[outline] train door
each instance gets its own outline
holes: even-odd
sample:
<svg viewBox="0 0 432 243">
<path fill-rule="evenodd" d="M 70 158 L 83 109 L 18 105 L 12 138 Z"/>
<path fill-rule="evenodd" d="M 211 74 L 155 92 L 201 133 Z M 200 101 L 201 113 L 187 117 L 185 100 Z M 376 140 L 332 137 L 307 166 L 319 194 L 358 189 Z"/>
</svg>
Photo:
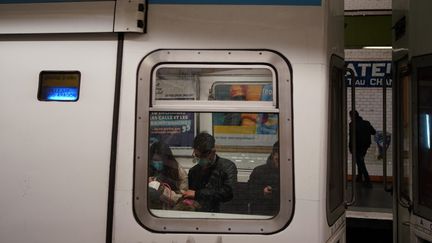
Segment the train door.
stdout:
<svg viewBox="0 0 432 243">
<path fill-rule="evenodd" d="M 412 89 L 413 93 L 412 106 L 412 143 L 413 179 L 412 184 L 413 206 L 413 214 L 411 220 L 411 242 L 415 243 L 432 242 L 432 150 L 431 146 L 432 114 L 432 55 L 426 55 L 412 58 Z"/>
<path fill-rule="evenodd" d="M 354 73 L 347 77 L 347 112 L 353 114 L 345 118 L 350 127 L 356 127 L 357 129 L 347 129 L 349 133 L 347 137 L 351 145 L 347 150 L 349 163 L 348 164 L 348 197 L 355 199 L 348 205 L 347 212 L 348 238 L 366 237 L 362 232 L 371 229 L 375 230 L 382 238 L 391 239 L 393 204 L 391 180 L 392 173 L 391 166 L 391 155 L 389 147 L 391 135 L 388 131 L 391 126 L 391 111 L 388 107 L 391 107 L 391 61 L 390 63 L 391 53 L 387 50 L 351 50 L 347 51 L 348 58 L 347 66 Z M 369 124 L 374 128 L 371 130 Z"/>
<path fill-rule="evenodd" d="M 397 97 L 396 108 L 396 117 L 397 128 L 400 133 L 397 138 L 397 152 L 395 155 L 397 159 L 396 173 L 398 177 L 397 184 L 397 198 L 396 202 L 397 208 L 396 214 L 397 218 L 395 225 L 397 228 L 396 234 L 398 242 L 423 243 L 428 243 L 432 242 L 432 197 L 430 192 L 432 191 L 432 169 L 431 165 L 432 157 L 431 143 L 432 111 L 432 100 L 430 95 L 432 91 L 432 55 L 413 57 L 409 66 L 408 61 L 408 56 L 396 62 L 397 91 L 395 93 Z"/>
<path fill-rule="evenodd" d="M 329 98 L 329 110 L 328 145 L 327 180 L 327 221 L 331 229 L 333 237 L 327 242 L 345 242 L 345 201 L 346 155 L 346 108 L 346 93 L 344 60 L 334 54 L 330 59 Z M 339 234 L 333 234 L 338 231 L 344 231 Z"/>
<path fill-rule="evenodd" d="M 393 155 L 395 163 L 394 169 L 396 181 L 395 200 L 394 205 L 395 209 L 394 219 L 394 237 L 397 242 L 409 242 L 410 228 L 410 213 L 412 210 L 412 191 L 411 187 L 412 183 L 412 133 L 412 122 L 410 114 L 411 108 L 412 110 L 410 101 L 412 96 L 411 87 L 411 74 L 408 63 L 408 55 L 393 63 L 396 71 L 393 94 L 394 108 L 393 120 L 395 139 Z"/>
<path fill-rule="evenodd" d="M 432 2 L 423 0 L 407 2 L 394 0 L 393 5 L 393 21 L 394 29 L 393 52 L 395 63 L 397 68 L 395 74 L 398 90 L 394 92 L 396 99 L 396 114 L 395 119 L 397 126 L 395 131 L 399 132 L 397 139 L 397 183 L 396 198 L 395 202 L 397 210 L 395 215 L 397 216 L 396 228 L 397 242 L 422 243 L 432 243 L 432 154 L 431 143 L 432 89 L 432 35 L 427 30 L 431 28 L 430 13 Z"/>
<path fill-rule="evenodd" d="M 67 37 L 56 35 L 31 35 L 1 36 L 0 47 L 0 66 L 2 78 L 0 84 L 0 152 L 2 169 L 0 171 L 0 190 L 2 195 L 0 211 L 0 236 L 2 242 L 104 242 L 106 218 L 106 204 L 109 167 L 113 109 L 113 98 L 116 76 L 116 36 L 110 34 L 89 36 L 71 35 Z"/>
</svg>

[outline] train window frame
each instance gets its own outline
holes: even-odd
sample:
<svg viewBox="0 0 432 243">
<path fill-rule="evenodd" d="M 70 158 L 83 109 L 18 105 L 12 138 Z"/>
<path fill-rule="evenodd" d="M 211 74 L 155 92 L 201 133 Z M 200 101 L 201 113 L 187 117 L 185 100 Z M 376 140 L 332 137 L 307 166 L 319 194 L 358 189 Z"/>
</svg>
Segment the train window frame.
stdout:
<svg viewBox="0 0 432 243">
<path fill-rule="evenodd" d="M 413 129 L 412 136 L 412 147 L 414 148 L 412 152 L 413 164 L 413 210 L 414 214 L 419 216 L 428 220 L 432 220 L 432 208 L 421 204 L 420 201 L 420 194 L 419 189 L 420 185 L 419 168 L 420 170 L 419 151 L 420 147 L 419 146 L 419 102 L 418 98 L 419 90 L 419 69 L 432 68 L 432 54 L 427 55 L 419 56 L 412 58 L 412 82 L 413 86 L 412 91 L 412 97 L 417 97 L 417 99 L 413 99 L 412 110 L 412 125 Z"/>
<path fill-rule="evenodd" d="M 329 86 L 328 115 L 329 113 L 328 122 L 328 133 L 327 164 L 326 197 L 326 215 L 328 225 L 331 226 L 336 223 L 339 218 L 345 213 L 345 191 L 346 163 L 341 160 L 342 166 L 342 176 L 337 186 L 341 186 L 342 196 L 342 201 L 335 207 L 331 208 L 332 203 L 331 202 L 332 198 L 330 194 L 330 181 L 333 177 L 331 173 L 333 172 L 332 159 L 333 143 L 331 142 L 331 138 L 334 134 L 331 127 L 332 123 L 331 121 L 334 110 L 333 109 L 333 93 L 334 82 L 340 80 L 333 80 L 334 75 L 333 70 L 336 68 L 341 70 L 342 78 L 340 79 L 342 92 L 341 96 L 342 102 L 336 102 L 336 104 L 342 105 L 337 107 L 342 114 L 342 127 L 339 136 L 343 139 L 347 139 L 347 118 L 346 111 L 347 107 L 346 102 L 347 97 L 346 93 L 345 72 L 345 63 L 343 58 L 333 54 L 330 59 L 329 72 Z M 342 160 L 347 157 L 347 150 L 346 141 L 342 140 L 341 143 L 341 147 L 336 151 L 342 154 L 340 154 Z"/>
<path fill-rule="evenodd" d="M 137 76 L 136 117 L 134 166 L 133 209 L 136 220 L 143 228 L 156 232 L 197 233 L 237 233 L 270 234 L 278 232 L 288 226 L 293 217 L 295 200 L 294 189 L 294 173 L 292 101 L 292 70 L 289 61 L 279 53 L 269 50 L 189 50 L 161 49 L 152 52 L 143 58 L 138 67 Z M 191 218 L 164 218 L 153 215 L 148 208 L 147 195 L 148 156 L 149 134 L 149 112 L 178 112 L 188 112 L 262 112 L 277 113 L 279 117 L 279 134 L 285 134 L 279 137 L 280 147 L 285 148 L 280 150 L 280 185 L 286 185 L 280 191 L 280 209 L 277 215 L 269 219 L 225 218 L 205 218 L 205 223 L 197 217 Z M 254 67 L 264 67 L 273 70 L 274 82 L 273 90 L 277 93 L 274 97 L 279 97 L 271 102 L 244 102 L 216 102 L 207 101 L 199 102 L 190 100 L 178 102 L 166 101 L 158 101 L 154 99 L 153 87 L 155 70 L 159 67 L 167 66 L 206 67 L 224 67 L 231 68 Z M 280 93 L 289 95 L 279 96 Z"/>
<path fill-rule="evenodd" d="M 412 108 L 411 106 L 410 97 L 412 94 L 412 89 L 411 85 L 412 75 L 410 71 L 408 55 L 404 55 L 392 64 L 395 68 L 394 75 L 396 82 L 394 83 L 395 87 L 393 92 L 395 111 L 393 115 L 393 130 L 399 132 L 394 132 L 397 136 L 395 139 L 393 155 L 395 161 L 396 168 L 398 195 L 398 203 L 403 206 L 412 202 L 412 196 L 411 183 L 413 179 L 411 175 L 412 165 L 412 138 L 411 131 L 412 121 L 409 114 Z M 405 179 L 405 174 L 408 177 Z"/>
</svg>

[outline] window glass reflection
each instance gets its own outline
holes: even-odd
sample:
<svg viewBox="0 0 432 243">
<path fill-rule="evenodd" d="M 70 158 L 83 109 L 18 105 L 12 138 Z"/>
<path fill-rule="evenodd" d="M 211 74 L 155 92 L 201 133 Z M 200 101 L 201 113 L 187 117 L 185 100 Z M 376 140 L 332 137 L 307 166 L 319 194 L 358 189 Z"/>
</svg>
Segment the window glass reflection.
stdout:
<svg viewBox="0 0 432 243">
<path fill-rule="evenodd" d="M 265 68 L 198 68 L 162 67 L 157 70 L 155 75 L 155 100 L 225 100 L 248 101 L 273 101 L 273 86 L 272 88 L 273 74 L 269 69 Z"/>
<path fill-rule="evenodd" d="M 271 113 L 249 113 L 255 118 L 254 123 L 228 125 L 217 123 L 218 119 L 232 113 L 189 113 L 151 112 L 149 117 L 158 117 L 150 120 L 150 131 L 148 173 L 148 205 L 151 212 L 158 217 L 193 218 L 201 217 L 208 218 L 238 218 L 261 219 L 270 218 L 278 214 L 279 208 L 280 196 L 278 125 L 278 115 Z M 270 116 L 272 120 L 272 132 L 263 132 L 262 123 L 268 122 Z M 172 116 L 181 116 L 183 119 L 173 119 Z M 185 125 L 189 129 L 183 129 Z"/>
<path fill-rule="evenodd" d="M 418 105 L 419 103 L 418 112 L 418 149 L 419 169 L 419 203 L 427 207 L 432 208 L 432 194 L 430 193 L 432 190 L 432 151 L 431 147 L 432 113 L 432 66 L 427 68 L 422 68 L 418 70 L 418 78 L 419 82 L 418 95 Z"/>
</svg>

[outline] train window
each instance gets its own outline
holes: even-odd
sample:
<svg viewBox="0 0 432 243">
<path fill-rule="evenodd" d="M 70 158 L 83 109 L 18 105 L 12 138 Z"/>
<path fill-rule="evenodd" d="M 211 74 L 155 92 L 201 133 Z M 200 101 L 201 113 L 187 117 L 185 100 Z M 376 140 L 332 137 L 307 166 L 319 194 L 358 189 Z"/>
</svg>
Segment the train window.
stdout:
<svg viewBox="0 0 432 243">
<path fill-rule="evenodd" d="M 278 98 L 277 93 L 290 94 L 291 85 L 289 64 L 279 55 L 269 51 L 219 51 L 161 50 L 147 56 L 140 66 L 138 78 L 134 196 L 134 211 L 141 225 L 156 231 L 167 232 L 275 233 L 287 225 L 293 214 L 294 193 L 293 195 L 291 97 L 287 95 Z"/>
<path fill-rule="evenodd" d="M 432 140 L 431 136 L 432 122 L 432 99 L 431 95 L 432 89 L 432 56 L 423 56 L 412 58 L 413 74 L 413 79 L 415 82 L 415 89 L 412 96 L 417 98 L 414 107 L 414 115 L 415 119 L 413 131 L 413 148 L 415 148 L 413 156 L 414 166 L 413 177 L 414 213 L 429 220 L 432 220 L 432 197 L 430 193 L 432 189 L 432 150 L 431 146 Z"/>
<path fill-rule="evenodd" d="M 168 67 L 171 65 L 163 65 L 163 67 L 158 68 L 155 74 L 156 85 L 154 87 L 155 98 L 156 102 L 162 100 L 175 100 L 176 102 L 187 100 L 220 100 L 243 101 L 273 101 L 272 84 L 272 70 L 267 68 L 261 68 L 257 67 L 251 68 L 238 68 L 234 69 L 226 68 L 190 68 Z M 205 87 L 211 85 L 213 87 Z"/>
<path fill-rule="evenodd" d="M 80 79 L 81 74 L 77 71 L 42 71 L 39 77 L 38 100 L 43 101 L 76 101 L 79 99 Z"/>
<path fill-rule="evenodd" d="M 345 72 L 343 59 L 336 56 L 332 56 L 330 66 L 330 70 L 329 117 L 328 126 L 329 140 L 328 145 L 327 184 L 327 219 L 329 225 L 333 225 L 344 212 L 344 165 L 345 157 L 344 140 L 346 136 L 344 132 L 346 126 L 344 122 L 345 120 L 344 112 L 346 108 L 346 92 L 344 82 Z"/>
<path fill-rule="evenodd" d="M 425 68 L 420 68 L 417 75 L 418 79 L 418 150 L 419 172 L 419 203 L 427 207 L 432 209 L 432 196 L 430 192 L 432 191 L 432 150 L 431 145 L 432 141 L 431 137 L 432 127 L 432 67 Z"/>
<path fill-rule="evenodd" d="M 212 218 L 214 212 L 221 213 L 215 217 L 259 219 L 267 219 L 275 216 L 279 210 L 279 156 L 278 133 L 278 114 L 264 113 L 191 113 L 151 112 L 149 141 L 148 177 L 152 186 L 148 195 L 148 207 L 153 214 L 159 217 L 191 218 L 198 217 Z M 215 145 L 205 156 L 201 156 L 200 147 L 214 138 Z M 178 145 L 192 144 L 188 156 L 176 156 L 179 149 Z M 238 124 L 224 123 L 223 117 L 230 120 L 236 116 L 245 121 Z M 194 190 L 195 196 L 188 199 L 183 196 L 189 190 Z M 203 131 L 210 135 L 198 141 Z M 224 175 L 220 178 L 215 177 L 220 173 Z M 182 118 L 172 119 L 177 116 Z M 197 125 L 194 120 L 199 121 Z"/>
</svg>

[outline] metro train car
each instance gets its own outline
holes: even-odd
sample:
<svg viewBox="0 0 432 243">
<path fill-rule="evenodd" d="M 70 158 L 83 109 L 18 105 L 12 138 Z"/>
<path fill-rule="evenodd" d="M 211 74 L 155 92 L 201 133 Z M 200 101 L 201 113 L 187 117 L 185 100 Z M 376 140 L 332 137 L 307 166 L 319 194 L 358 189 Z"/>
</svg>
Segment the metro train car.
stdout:
<svg viewBox="0 0 432 243">
<path fill-rule="evenodd" d="M 314 242 L 345 243 L 347 128 L 344 52 L 344 5 L 342 0 L 237 0 L 217 1 L 173 0 L 41 1 L 24 0 L 20 1 L 0 1 L 0 159 L 0 242 L 190 242 L 220 243 L 249 242 Z M 190 172 L 199 165 L 195 139 L 202 133 L 210 134 L 216 141 L 210 152 L 233 163 L 235 172 L 224 191 L 228 196 L 222 198 L 214 192 L 205 195 L 219 203 L 210 209 L 203 207 L 204 189 L 195 189 L 195 197 L 187 195 L 194 182 Z M 170 159 L 177 177 L 171 185 L 154 176 L 156 167 L 154 144 L 164 144 Z M 251 193 L 252 173 L 276 157 L 272 172 L 261 175 L 263 182 L 269 177 L 277 178 L 276 183 L 264 195 Z M 176 180 L 180 179 L 181 170 L 190 187 L 182 191 Z M 215 191 L 224 184 L 228 175 L 221 172 Z M 262 206 L 270 211 L 255 211 L 254 205 Z M 264 204 L 270 196 L 273 204 Z"/>
<path fill-rule="evenodd" d="M 431 148 L 432 106 L 431 94 L 432 90 L 432 33 L 426 30 L 432 29 L 432 19 L 429 13 L 432 8 L 432 2 L 423 0 L 415 1 L 399 1 L 393 1 L 393 54 L 394 78 L 396 86 L 393 92 L 395 98 L 393 103 L 395 129 L 398 135 L 395 141 L 394 157 L 397 158 L 394 173 L 397 177 L 395 186 L 393 226 L 394 230 L 394 242 L 427 243 L 432 241 L 432 152 Z"/>
</svg>

